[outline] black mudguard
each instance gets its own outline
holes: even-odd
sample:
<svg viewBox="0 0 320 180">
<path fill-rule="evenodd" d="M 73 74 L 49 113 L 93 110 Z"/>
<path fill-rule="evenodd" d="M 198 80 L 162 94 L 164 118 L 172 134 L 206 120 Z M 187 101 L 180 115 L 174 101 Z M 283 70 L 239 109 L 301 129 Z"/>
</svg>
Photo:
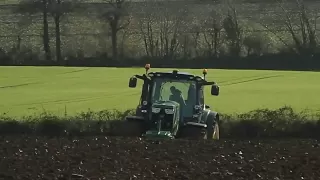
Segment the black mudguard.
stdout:
<svg viewBox="0 0 320 180">
<path fill-rule="evenodd" d="M 217 112 L 209 110 L 210 109 L 205 109 L 207 110 L 204 110 L 201 117 L 200 122 L 203 123 L 207 124 L 208 120 L 208 119 L 212 119 L 214 122 L 215 124 L 216 122 L 219 123 L 219 114 Z"/>
</svg>

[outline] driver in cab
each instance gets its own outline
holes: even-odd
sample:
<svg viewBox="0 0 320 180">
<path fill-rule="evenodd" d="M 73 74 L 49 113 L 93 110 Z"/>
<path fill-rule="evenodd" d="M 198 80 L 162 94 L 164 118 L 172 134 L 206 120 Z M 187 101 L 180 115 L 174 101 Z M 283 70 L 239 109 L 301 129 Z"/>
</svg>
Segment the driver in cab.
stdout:
<svg viewBox="0 0 320 180">
<path fill-rule="evenodd" d="M 169 98 L 169 100 L 174 101 L 180 104 L 181 105 L 187 106 L 186 105 L 186 103 L 182 95 L 182 92 L 178 89 L 177 89 L 173 86 L 170 87 L 171 94 Z"/>
</svg>

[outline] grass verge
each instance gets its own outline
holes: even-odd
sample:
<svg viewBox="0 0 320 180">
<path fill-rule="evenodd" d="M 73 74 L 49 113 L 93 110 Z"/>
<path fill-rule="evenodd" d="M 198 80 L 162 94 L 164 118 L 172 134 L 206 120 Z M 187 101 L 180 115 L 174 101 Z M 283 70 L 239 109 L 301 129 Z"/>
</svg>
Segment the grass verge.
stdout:
<svg viewBox="0 0 320 180">
<path fill-rule="evenodd" d="M 46 112 L 35 116 L 22 117 L 21 119 L 14 119 L 5 115 L 0 116 L 0 134 L 3 135 L 32 134 L 37 135 L 64 136 L 107 135 L 105 136 L 125 135 L 126 124 L 124 120 L 127 115 L 133 114 L 134 110 L 128 110 L 124 112 L 116 110 L 106 110 L 102 111 L 96 112 L 93 111 L 83 112 L 74 116 L 70 116 L 60 117 Z M 221 138 L 320 138 L 320 114 L 311 114 L 303 111 L 301 112 L 296 112 L 290 107 L 286 106 L 275 110 L 261 109 L 251 111 L 247 113 L 229 115 L 225 114 L 221 114 L 220 134 Z"/>
</svg>

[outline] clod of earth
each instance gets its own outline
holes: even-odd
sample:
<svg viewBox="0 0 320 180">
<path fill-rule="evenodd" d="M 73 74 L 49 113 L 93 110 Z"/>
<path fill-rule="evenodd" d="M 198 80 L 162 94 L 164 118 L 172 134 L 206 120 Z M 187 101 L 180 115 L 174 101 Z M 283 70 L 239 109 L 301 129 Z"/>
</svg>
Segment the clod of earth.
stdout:
<svg viewBox="0 0 320 180">
<path fill-rule="evenodd" d="M 1 154 L 0 169 L 0 179 L 22 179 L 26 180 L 49 179 L 143 179 L 212 179 L 300 179 L 314 179 L 320 177 L 318 169 L 320 169 L 319 142 L 315 140 L 277 140 L 209 141 L 171 140 L 154 141 L 135 138 L 103 137 L 57 138 L 9 136 L 0 137 Z"/>
</svg>

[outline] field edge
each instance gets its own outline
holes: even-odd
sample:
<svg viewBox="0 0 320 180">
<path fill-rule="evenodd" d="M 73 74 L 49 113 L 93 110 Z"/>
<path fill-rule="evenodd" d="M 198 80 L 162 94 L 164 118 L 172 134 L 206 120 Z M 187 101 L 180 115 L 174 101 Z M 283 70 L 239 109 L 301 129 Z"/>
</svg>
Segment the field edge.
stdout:
<svg viewBox="0 0 320 180">
<path fill-rule="evenodd" d="M 111 110 L 105 110 L 96 112 L 92 111 L 83 112 L 73 116 L 59 116 L 45 112 L 37 115 L 38 116 L 25 116 L 17 119 L 4 115 L 0 116 L 0 135 L 19 135 L 23 134 L 38 135 L 61 136 L 94 136 L 98 135 L 107 136 L 128 136 L 127 132 L 130 128 L 124 119 L 125 117 L 134 113 L 133 108 L 125 111 Z M 245 113 L 239 114 L 220 114 L 220 137 L 222 138 L 320 138 L 320 114 L 309 114 L 303 111 L 299 112 L 295 112 L 290 106 L 285 106 L 275 110 L 263 109 L 259 109 Z"/>
</svg>

